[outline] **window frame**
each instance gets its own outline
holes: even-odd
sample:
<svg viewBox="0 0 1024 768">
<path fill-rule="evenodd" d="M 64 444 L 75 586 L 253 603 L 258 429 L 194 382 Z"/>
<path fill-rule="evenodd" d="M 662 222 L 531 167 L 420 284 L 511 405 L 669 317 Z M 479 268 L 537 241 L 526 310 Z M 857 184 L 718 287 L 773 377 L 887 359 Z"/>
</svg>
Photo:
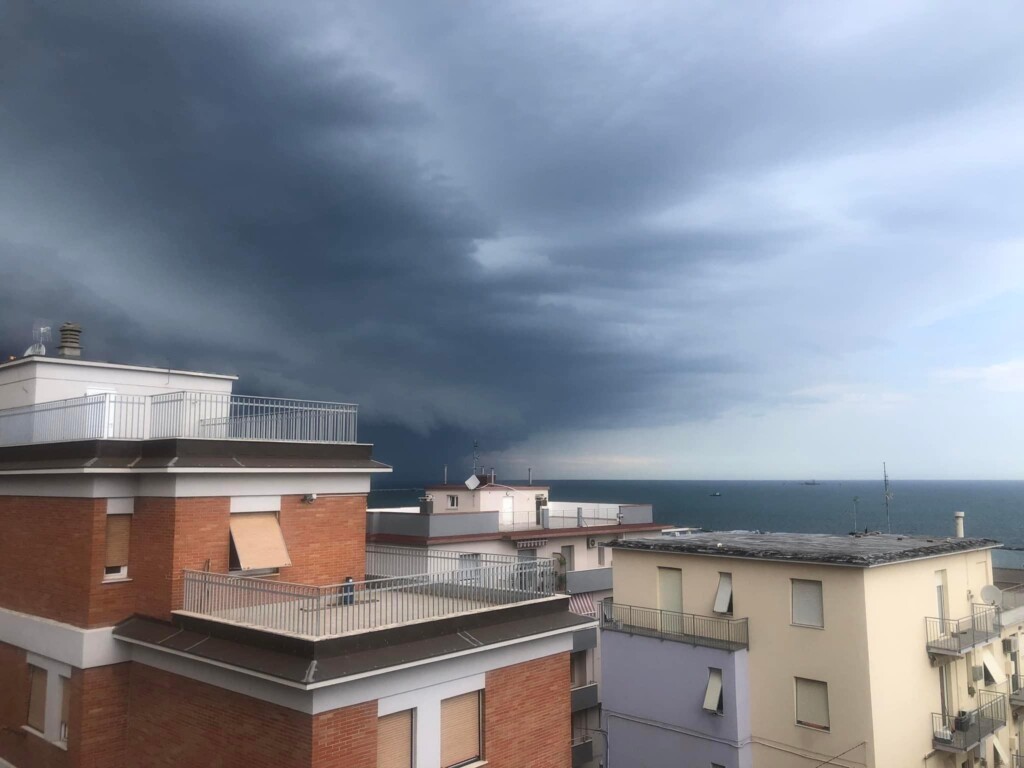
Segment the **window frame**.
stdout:
<svg viewBox="0 0 1024 768">
<path fill-rule="evenodd" d="M 485 762 L 486 758 L 485 746 L 484 701 L 485 689 L 477 689 L 441 699 L 438 703 L 439 709 L 439 744 L 441 748 L 442 760 L 440 764 L 441 768 L 466 768 Z M 475 696 L 477 712 L 477 744 L 476 755 L 461 761 L 445 765 L 443 761 L 444 747 L 444 702 L 453 699 L 471 696 Z"/>
<path fill-rule="evenodd" d="M 125 516 L 129 518 L 128 551 L 124 565 L 118 566 L 109 566 L 105 565 L 109 538 L 105 530 L 104 551 L 104 573 L 102 583 L 112 583 L 129 580 L 129 565 L 131 550 L 131 540 L 134 512 L 133 506 L 129 508 L 112 508 L 108 499 L 108 507 L 104 520 L 105 527 L 110 517 Z"/>
<path fill-rule="evenodd" d="M 459 508 L 459 496 L 456 494 L 447 494 L 447 505 L 446 509 L 455 510 Z"/>
<path fill-rule="evenodd" d="M 381 719 L 392 718 L 398 715 L 408 715 L 408 724 L 410 729 L 409 736 L 409 755 L 408 768 L 414 768 L 416 761 L 417 739 L 416 740 L 417 726 L 417 708 L 408 708 L 410 709 L 400 710 L 384 715 L 378 716 L 378 724 Z M 378 755 L 377 762 L 379 763 L 380 742 L 378 738 Z"/>
<path fill-rule="evenodd" d="M 794 722 L 796 726 L 807 728 L 823 733 L 831 733 L 831 709 L 829 703 L 828 682 L 809 678 L 803 678 L 798 676 L 794 678 Z M 800 685 L 800 681 L 817 685 L 824 686 L 825 702 L 825 712 L 828 719 L 828 723 L 824 725 L 806 720 L 800 720 L 800 698 L 799 693 Z"/>
<path fill-rule="evenodd" d="M 819 579 L 804 579 L 790 578 L 791 586 L 790 592 L 791 598 L 791 626 L 805 628 L 824 630 L 825 626 L 824 599 L 824 588 L 823 581 Z M 819 609 L 821 624 L 808 623 L 797 621 L 796 611 L 798 604 L 796 598 L 796 587 L 797 583 L 818 585 Z"/>
<path fill-rule="evenodd" d="M 32 680 L 34 673 L 26 674 L 28 688 L 24 723 L 21 729 L 63 750 L 68 748 L 70 725 L 70 698 L 72 694 L 71 684 L 72 668 L 67 664 L 28 651 L 25 662 L 27 670 L 37 669 L 46 675 L 42 694 L 43 698 L 42 729 L 29 722 L 32 705 Z M 65 720 L 65 709 L 69 711 Z"/>
</svg>

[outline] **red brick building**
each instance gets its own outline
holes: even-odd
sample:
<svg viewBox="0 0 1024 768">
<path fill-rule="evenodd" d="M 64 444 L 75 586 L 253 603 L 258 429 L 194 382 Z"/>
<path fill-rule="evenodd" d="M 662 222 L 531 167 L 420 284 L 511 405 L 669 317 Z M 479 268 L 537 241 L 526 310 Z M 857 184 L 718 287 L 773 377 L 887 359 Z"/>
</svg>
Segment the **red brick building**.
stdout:
<svg viewBox="0 0 1024 768">
<path fill-rule="evenodd" d="M 233 377 L 81 361 L 70 335 L 60 357 L 29 357 L 0 365 L 0 766 L 56 768 L 143 766 L 438 768 L 457 766 L 570 768 L 569 661 L 574 636 L 595 624 L 568 611 L 568 597 L 556 593 L 552 561 L 487 555 L 467 569 L 457 554 L 438 551 L 411 560 L 393 548 L 365 543 L 366 499 L 373 473 L 389 472 L 356 437 L 356 406 L 234 396 Z"/>
</svg>

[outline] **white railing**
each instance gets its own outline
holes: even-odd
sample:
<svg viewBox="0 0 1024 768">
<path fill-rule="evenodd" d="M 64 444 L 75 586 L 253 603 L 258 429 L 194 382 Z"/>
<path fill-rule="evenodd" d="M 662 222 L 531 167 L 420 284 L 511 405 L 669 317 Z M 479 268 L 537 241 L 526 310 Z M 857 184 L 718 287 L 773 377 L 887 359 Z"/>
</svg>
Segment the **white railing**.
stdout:
<svg viewBox="0 0 1024 768">
<path fill-rule="evenodd" d="M 0 410 L 0 446 L 93 439 L 144 439 L 148 397 L 107 393 L 62 400 L 15 408 Z"/>
<path fill-rule="evenodd" d="M 0 411 L 0 446 L 96 439 L 127 439 L 189 438 L 326 443 L 356 443 L 358 406 L 349 404 L 183 391 L 151 396 L 112 394 L 103 394 L 43 403 Z"/>
<path fill-rule="evenodd" d="M 549 597 L 555 593 L 556 576 L 553 561 L 545 558 L 522 560 L 511 558 L 509 562 L 477 567 L 374 579 L 323 586 L 303 585 L 265 579 L 187 570 L 183 572 L 184 587 L 183 612 L 271 631 L 315 638 L 331 637 L 436 619 Z"/>
</svg>

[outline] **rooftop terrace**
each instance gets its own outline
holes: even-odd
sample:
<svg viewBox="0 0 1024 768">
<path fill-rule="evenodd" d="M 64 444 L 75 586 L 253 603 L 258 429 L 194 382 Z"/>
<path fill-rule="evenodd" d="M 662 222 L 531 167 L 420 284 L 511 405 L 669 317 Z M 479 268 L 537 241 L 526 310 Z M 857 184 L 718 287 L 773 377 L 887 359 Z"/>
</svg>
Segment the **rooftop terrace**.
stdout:
<svg viewBox="0 0 1024 768">
<path fill-rule="evenodd" d="M 617 548 L 767 560 L 817 563 L 861 567 L 869 567 L 959 552 L 988 549 L 1002 545 L 991 539 L 929 537 L 874 533 L 842 536 L 825 534 L 771 533 L 742 531 L 696 533 L 676 538 L 643 538 L 617 541 L 611 545 Z"/>
</svg>

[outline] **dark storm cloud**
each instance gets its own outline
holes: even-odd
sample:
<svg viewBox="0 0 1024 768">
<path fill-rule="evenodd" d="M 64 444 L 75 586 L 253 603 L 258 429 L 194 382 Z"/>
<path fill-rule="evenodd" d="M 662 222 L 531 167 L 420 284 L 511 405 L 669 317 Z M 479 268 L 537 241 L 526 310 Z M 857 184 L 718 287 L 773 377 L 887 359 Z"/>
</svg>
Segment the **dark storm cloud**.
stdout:
<svg viewBox="0 0 1024 768">
<path fill-rule="evenodd" d="M 474 436 L 496 450 L 537 432 L 660 426 L 719 412 L 733 403 L 781 396 L 757 390 L 756 360 L 773 356 L 757 334 L 776 313 L 755 286 L 733 287 L 718 274 L 816 245 L 833 222 L 759 212 L 736 219 L 746 200 L 732 188 L 792 162 L 810 167 L 894 132 L 985 101 L 1002 86 L 991 68 L 1021 55 L 1013 33 L 982 35 L 983 13 L 963 23 L 963 42 L 936 57 L 929 46 L 957 25 L 938 17 L 882 24 L 869 43 L 821 43 L 795 19 L 666 7 L 645 22 L 628 14 L 603 20 L 604 4 L 579 11 L 540 5 L 514 13 L 493 4 L 389 3 L 339 7 L 330 3 L 132 2 L 61 3 L 15 0 L 4 8 L 0 44 L 0 352 L 19 353 L 28 345 L 31 322 L 82 321 L 89 356 L 239 373 L 241 391 L 361 402 L 364 436 L 404 470 L 459 457 Z M 918 199 L 908 215 L 939 213 L 945 201 Z M 828 349 L 819 337 L 790 345 Z M 737 320 L 737 306 L 755 313 Z"/>
</svg>

